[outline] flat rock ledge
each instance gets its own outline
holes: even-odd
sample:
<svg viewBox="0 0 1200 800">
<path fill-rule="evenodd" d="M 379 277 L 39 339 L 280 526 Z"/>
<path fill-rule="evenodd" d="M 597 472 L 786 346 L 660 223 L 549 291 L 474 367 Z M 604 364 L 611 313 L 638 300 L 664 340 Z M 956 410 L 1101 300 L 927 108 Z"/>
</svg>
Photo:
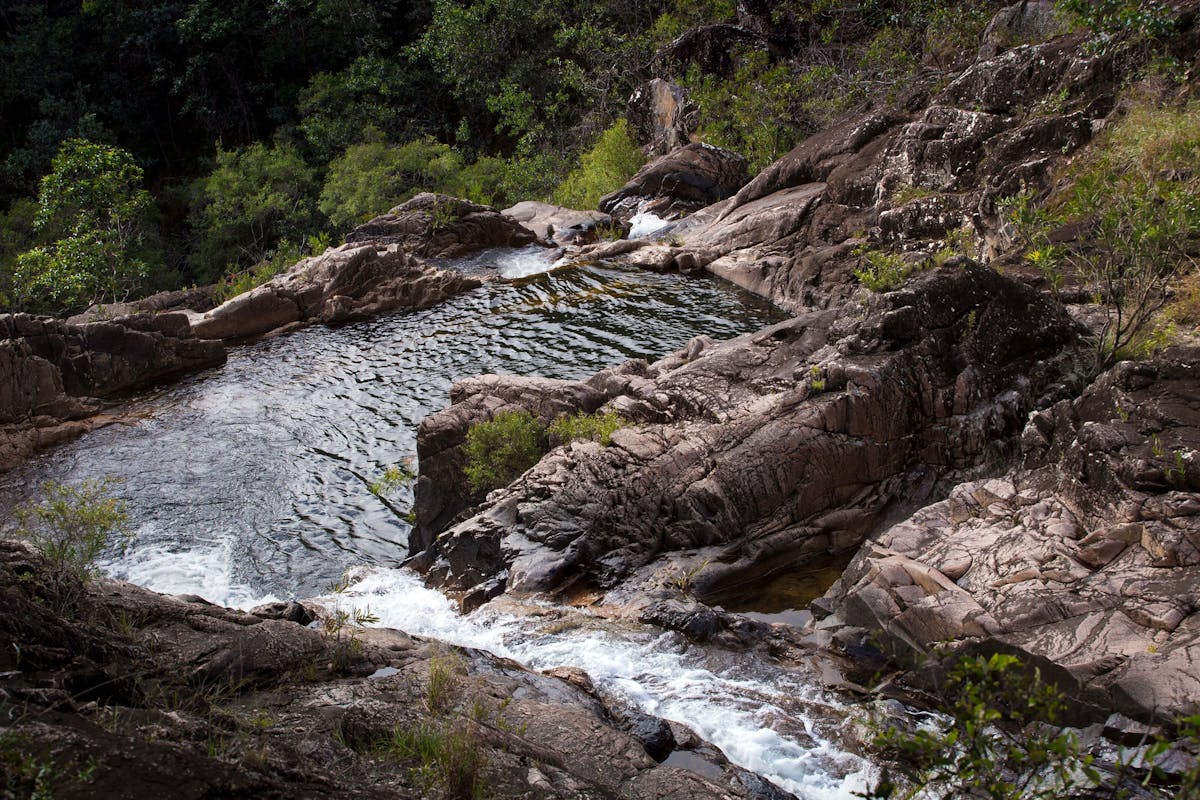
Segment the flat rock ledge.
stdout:
<svg viewBox="0 0 1200 800">
<path fill-rule="evenodd" d="M 10 468 L 37 449 L 72 437 L 109 420 L 99 415 L 105 405 L 104 400 L 129 391 L 225 362 L 226 350 L 219 342 L 204 341 L 193 334 L 186 315 L 179 313 L 145 314 L 124 317 L 111 321 L 74 324 L 51 318 L 24 314 L 0 315 L 0 470 Z"/>
<path fill-rule="evenodd" d="M 388 311 L 425 308 L 480 285 L 481 280 L 452 271 L 435 268 L 395 244 L 385 245 L 375 242 L 345 244 L 299 262 L 282 275 L 203 314 L 191 315 L 191 325 L 196 335 L 205 339 L 241 340 L 304 324 L 348 322 Z"/>
</svg>

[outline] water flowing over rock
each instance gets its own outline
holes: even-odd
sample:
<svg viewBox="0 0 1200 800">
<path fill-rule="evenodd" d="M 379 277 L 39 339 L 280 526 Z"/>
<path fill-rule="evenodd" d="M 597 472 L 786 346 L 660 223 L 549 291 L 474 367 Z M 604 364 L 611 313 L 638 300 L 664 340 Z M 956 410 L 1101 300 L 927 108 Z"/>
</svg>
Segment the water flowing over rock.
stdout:
<svg viewBox="0 0 1200 800">
<path fill-rule="evenodd" d="M 104 407 L 100 400 L 224 362 L 225 350 L 220 343 L 204 341 L 194 336 L 183 313 L 130 315 L 113 321 L 72 324 L 55 319 L 21 314 L 0 316 L 0 434 L 0 469 L 7 469 L 34 450 L 80 433 L 103 420 L 86 421 Z"/>
<path fill-rule="evenodd" d="M 353 320 L 388 311 L 424 308 L 481 284 L 479 280 L 456 272 L 436 269 L 401 249 L 398 244 L 382 245 L 376 241 L 357 244 L 350 243 L 299 262 L 285 273 L 250 291 L 228 301 L 207 313 L 192 316 L 192 328 L 198 336 L 208 339 L 243 339 L 264 334 L 287 326 L 314 322 L 333 323 Z"/>
<path fill-rule="evenodd" d="M 101 581 L 62 614 L 51 611 L 59 585 L 42 560 L 24 545 L 0 538 L 0 637 L 14 646 L 0 649 L 0 691 L 11 714 L 4 733 L 20 736 L 63 773 L 87 768 L 86 796 L 199 798 L 236 795 L 259 797 L 420 798 L 438 792 L 454 778 L 420 772 L 420 756 L 392 745 L 405 736 L 456 737 L 452 775 L 477 776 L 491 797 L 743 798 L 792 797 L 731 764 L 711 747 L 692 750 L 706 774 L 659 763 L 677 745 L 670 725 L 599 696 L 587 681 L 536 673 L 482 651 L 459 648 L 386 629 L 342 629 L 324 635 L 302 621 L 336 611 L 283 603 L 246 613 L 216 606 L 195 597 L 159 595 L 126 583 Z"/>
<path fill-rule="evenodd" d="M 746 158 L 733 152 L 701 143 L 695 143 L 684 146 L 648 163 L 621 188 L 601 198 L 600 210 L 626 220 L 640 212 L 651 213 L 663 219 L 675 219 L 730 197 L 749 181 Z"/>
<path fill-rule="evenodd" d="M 871 298 L 858 310 L 817 311 L 720 345 L 701 339 L 654 365 L 634 361 L 575 385 L 542 386 L 499 376 L 457 385 L 452 406 L 422 423 L 421 471 L 449 489 L 418 498 L 417 516 L 431 534 L 473 500 L 462 484 L 460 446 L 467 427 L 505 407 L 525 407 L 541 416 L 604 404 L 634 423 L 612 435 L 612 446 L 578 442 L 555 450 L 508 488 L 496 491 L 438 536 L 422 560 L 437 584 L 485 598 L 499 591 L 545 593 L 579 580 L 610 588 L 666 551 L 721 546 L 720 562 L 735 570 L 766 559 L 846 551 L 858 546 L 888 510 L 931 495 L 939 483 L 1010 451 L 1028 411 L 1055 390 L 1075 328 L 1057 304 L 985 268 L 964 261 L 922 277 L 910 290 Z"/>
<path fill-rule="evenodd" d="M 359 226 L 346 237 L 346 243 L 370 242 L 382 245 L 398 245 L 407 252 L 417 256 L 450 258 L 459 257 L 485 248 L 506 246 L 517 247 L 533 243 L 534 235 L 515 221 L 490 207 L 457 198 L 427 192 L 419 194 L 388 212 Z"/>
<path fill-rule="evenodd" d="M 824 626 L 843 624 L 866 629 L 886 649 L 912 657 L 948 641 L 978 649 L 1017 650 L 1030 662 L 1056 665 L 1102 720 L 1112 709 L 1142 719 L 1167 719 L 1194 712 L 1200 684 L 1194 665 L 1200 653 L 1200 410 L 1196 405 L 1199 349 L 1175 348 L 1147 363 L 1120 363 L 1075 401 L 1064 401 L 1033 416 L 1023 435 L 1024 464 L 1000 477 L 957 486 L 948 498 L 885 530 L 867 544 L 822 604 L 838 611 Z"/>
<path fill-rule="evenodd" d="M 707 270 L 757 293 L 794 312 L 846 302 L 854 285 L 852 274 L 862 263 L 863 248 L 904 249 L 915 258 L 928 257 L 943 247 L 946 235 L 961 229 L 968 244 L 961 251 L 975 257 L 991 256 L 1011 245 L 996 211 L 996 200 L 1029 188 L 1048 188 L 1057 165 L 1089 141 L 1115 107 L 1116 89 L 1128 64 L 1115 54 L 1080 56 L 1083 41 L 1078 35 L 1014 47 L 971 64 L 942 89 L 918 82 L 898 104 L 849 118 L 809 137 L 742 187 L 733 197 L 698 210 L 673 228 L 671 246 L 645 242 L 619 249 L 599 244 L 593 252 L 655 269 Z M 602 207 L 615 209 L 616 197 Z"/>
</svg>

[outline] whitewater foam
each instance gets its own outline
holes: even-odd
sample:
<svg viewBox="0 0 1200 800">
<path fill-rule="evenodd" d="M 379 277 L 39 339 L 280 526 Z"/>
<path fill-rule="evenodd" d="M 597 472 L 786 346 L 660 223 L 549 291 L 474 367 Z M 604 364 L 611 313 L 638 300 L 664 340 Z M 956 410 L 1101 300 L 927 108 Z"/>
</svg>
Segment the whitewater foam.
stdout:
<svg viewBox="0 0 1200 800">
<path fill-rule="evenodd" d="M 366 607 L 380 619 L 379 625 L 491 652 L 539 670 L 568 665 L 585 670 L 601 690 L 621 697 L 645 712 L 686 724 L 725 753 L 732 762 L 763 776 L 805 800 L 847 800 L 864 787 L 870 767 L 822 737 L 813 722 L 787 709 L 805 701 L 837 710 L 837 703 L 820 696 L 810 684 L 782 669 L 770 668 L 767 675 L 739 674 L 739 667 L 711 668 L 704 664 L 704 651 L 680 640 L 676 635 L 645 627 L 598 630 L 588 627 L 547 633 L 537 630 L 538 620 L 491 611 L 486 607 L 469 616 L 460 616 L 446 596 L 424 586 L 417 575 L 405 570 L 371 569 L 358 572 L 351 588 L 336 598 L 318 598 L 318 602 Z M 788 728 L 799 729 L 800 737 L 788 734 Z"/>
</svg>

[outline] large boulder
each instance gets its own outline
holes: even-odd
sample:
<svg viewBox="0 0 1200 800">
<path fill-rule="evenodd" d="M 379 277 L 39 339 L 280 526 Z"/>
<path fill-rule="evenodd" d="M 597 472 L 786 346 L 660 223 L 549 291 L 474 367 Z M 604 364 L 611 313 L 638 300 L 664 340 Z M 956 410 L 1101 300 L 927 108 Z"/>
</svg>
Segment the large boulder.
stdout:
<svg viewBox="0 0 1200 800">
<path fill-rule="evenodd" d="M 1200 411 L 1196 408 L 1198 348 L 1178 348 L 1143 364 L 1123 363 L 1105 375 L 1076 400 L 1062 402 L 1033 416 L 1023 435 L 1024 465 L 995 478 L 959 485 L 943 500 L 872 537 L 821 605 L 837 610 L 825 627 L 838 623 L 865 629 L 875 643 L 896 654 L 912 658 L 946 645 L 1022 653 L 1028 660 L 1057 666 L 1101 718 L 1112 710 L 1145 719 L 1163 719 L 1194 712 L 1200 681 L 1193 666 L 1200 652 Z"/>
<path fill-rule="evenodd" d="M 637 140 L 649 156 L 661 156 L 686 145 L 691 141 L 691 134 L 698 127 L 699 109 L 688 97 L 686 91 L 677 85 L 659 78 L 654 78 L 634 90 L 627 103 L 627 117 Z"/>
<path fill-rule="evenodd" d="M 262 335 L 289 325 L 316 322 L 332 323 L 364 318 L 371 315 L 395 310 L 424 308 L 480 285 L 480 280 L 451 270 L 439 270 L 402 250 L 400 246 L 368 242 L 359 244 L 347 244 L 299 262 L 286 272 L 202 315 L 193 315 L 192 328 L 198 336 L 208 339 L 239 340 Z"/>
<path fill-rule="evenodd" d="M 417 256 L 453 258 L 491 247 L 522 246 L 534 242 L 533 233 L 491 207 L 448 196 L 431 193 L 421 193 L 383 215 L 376 217 L 353 230 L 346 238 L 346 243 L 361 243 L 370 242 L 381 245 L 398 245 L 407 252 Z"/>
<path fill-rule="evenodd" d="M 589 405 L 603 403 L 635 424 L 613 433 L 611 446 L 580 442 L 556 449 L 508 488 L 496 491 L 436 538 L 423 560 L 433 581 L 462 592 L 546 592 L 580 581 L 608 589 L 666 552 L 719 545 L 723 561 L 741 566 L 786 555 L 796 558 L 855 549 L 888 511 L 934 492 L 939 483 L 1010 451 L 1028 412 L 1059 377 L 1075 328 L 1058 305 L 991 271 L 963 262 L 923 277 L 911 290 L 867 298 L 864 307 L 811 313 L 720 345 L 699 339 L 680 352 L 650 366 L 637 362 L 600 373 L 582 384 Z M 430 426 L 450 446 L 500 401 L 486 396 L 507 380 L 461 387 L 455 403 Z M 418 505 L 418 515 L 431 522 L 453 517 Z M 509 392 L 508 405 L 523 405 L 522 396 Z"/>
<path fill-rule="evenodd" d="M 0 315 L 0 433 L 0 469 L 7 469 L 33 450 L 87 430 L 84 420 L 102 409 L 101 400 L 224 362 L 225 350 L 221 343 L 204 341 L 194 336 L 183 313 L 138 315 L 77 325 L 50 318 L 24 314 Z"/>
<path fill-rule="evenodd" d="M 601 210 L 625 220 L 640 212 L 651 213 L 663 219 L 675 219 L 732 196 L 749 180 L 748 163 L 745 158 L 733 152 L 701 143 L 686 145 L 648 163 L 621 188 L 601 198 L 599 206 Z"/>
</svg>

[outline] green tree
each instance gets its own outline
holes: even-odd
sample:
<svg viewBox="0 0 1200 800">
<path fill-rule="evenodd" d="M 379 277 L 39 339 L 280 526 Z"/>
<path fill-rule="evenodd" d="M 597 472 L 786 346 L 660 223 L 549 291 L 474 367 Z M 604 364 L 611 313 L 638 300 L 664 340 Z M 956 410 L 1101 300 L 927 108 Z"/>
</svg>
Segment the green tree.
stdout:
<svg viewBox="0 0 1200 800">
<path fill-rule="evenodd" d="M 211 280 L 227 267 L 238 268 L 264 261 L 280 241 L 305 241 L 307 237 L 324 227 L 315 206 L 317 184 L 315 172 L 302 158 L 294 146 L 287 144 L 266 145 L 260 142 L 236 151 L 218 150 L 215 169 L 196 184 L 197 204 L 193 212 L 193 225 L 199 241 L 195 270 L 200 277 Z"/>
<path fill-rule="evenodd" d="M 39 237 L 48 243 L 18 256 L 12 286 L 18 306 L 34 310 L 62 313 L 81 309 L 93 303 L 122 300 L 141 286 L 149 271 L 147 260 L 154 213 L 152 198 L 142 186 L 143 172 L 127 151 L 79 139 L 66 140 L 54 159 L 51 172 L 42 179 L 34 224 Z"/>
<path fill-rule="evenodd" d="M 616 190 L 626 183 L 644 163 L 644 157 L 629 132 L 627 120 L 621 118 L 603 132 L 593 148 L 582 155 L 580 166 L 571 172 L 555 191 L 553 200 L 560 205 L 581 209 L 592 209 L 597 207 L 601 196 Z"/>
<path fill-rule="evenodd" d="M 405 201 L 420 191 L 434 191 L 457 194 L 459 175 L 463 168 L 463 158 L 451 147 L 426 137 L 398 145 L 391 145 L 377 137 L 374 141 L 353 145 L 330 164 L 325 183 L 320 196 L 319 207 L 337 229 L 348 229 Z"/>
</svg>

